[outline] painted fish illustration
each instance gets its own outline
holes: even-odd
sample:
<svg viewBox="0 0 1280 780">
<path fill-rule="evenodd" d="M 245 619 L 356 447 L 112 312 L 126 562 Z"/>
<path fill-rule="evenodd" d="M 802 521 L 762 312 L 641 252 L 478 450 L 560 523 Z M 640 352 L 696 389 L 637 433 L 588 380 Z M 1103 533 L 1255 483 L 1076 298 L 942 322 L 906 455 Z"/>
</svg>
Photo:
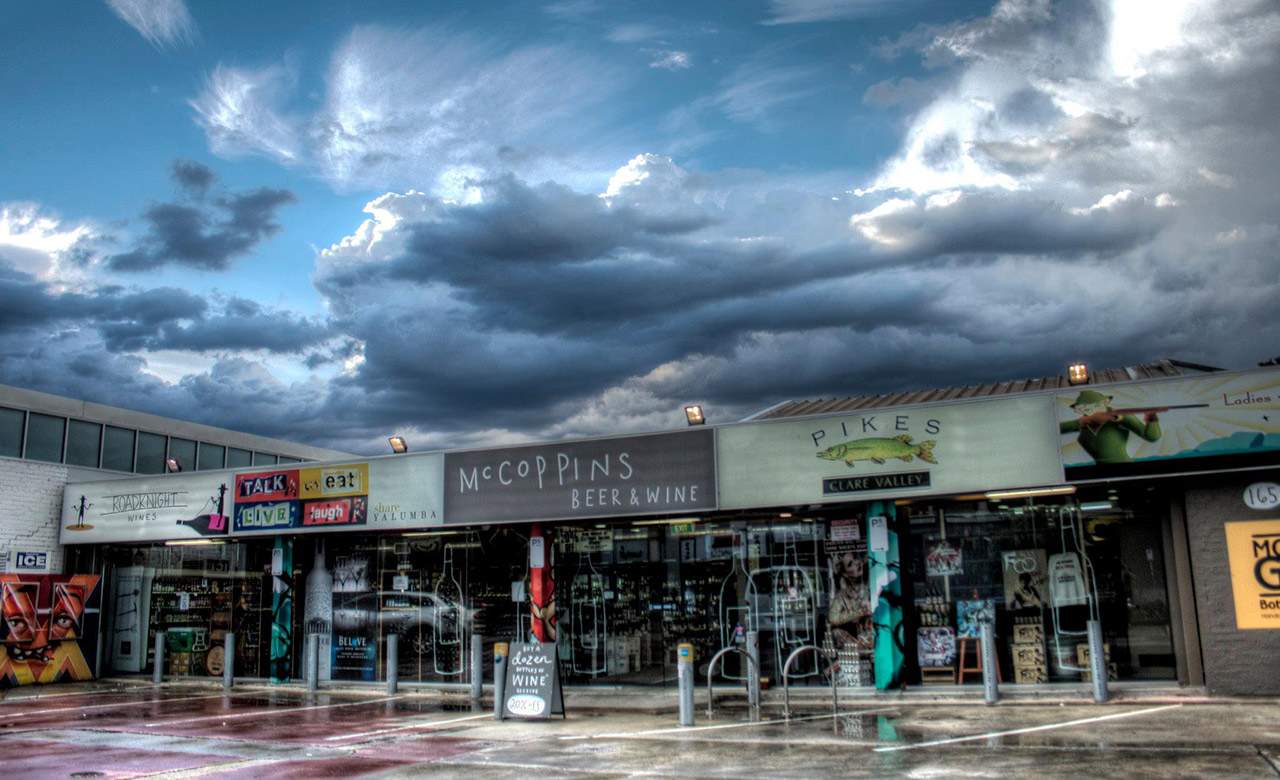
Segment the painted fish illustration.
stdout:
<svg viewBox="0 0 1280 780">
<path fill-rule="evenodd" d="M 869 460 L 877 464 L 883 464 L 889 459 L 898 459 L 908 463 L 918 456 L 923 461 L 937 464 L 933 452 L 936 440 L 928 440 L 915 444 L 910 435 L 903 434 L 895 437 L 878 437 L 858 439 L 834 445 L 815 455 L 821 459 L 836 461 L 843 460 L 850 468 L 858 460 Z"/>
</svg>

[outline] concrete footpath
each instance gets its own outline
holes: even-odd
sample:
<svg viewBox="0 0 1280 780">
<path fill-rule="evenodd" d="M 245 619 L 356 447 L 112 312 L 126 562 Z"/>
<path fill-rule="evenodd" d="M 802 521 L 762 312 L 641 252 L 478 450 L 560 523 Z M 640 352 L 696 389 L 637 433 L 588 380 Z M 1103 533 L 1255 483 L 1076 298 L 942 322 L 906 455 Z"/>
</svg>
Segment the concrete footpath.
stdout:
<svg viewBox="0 0 1280 780">
<path fill-rule="evenodd" d="M 312 695 L 295 686 L 238 685 L 230 695 L 208 684 L 168 683 L 158 688 L 131 680 L 10 690 L 0 700 L 0 773 L 4 778 L 186 777 L 410 777 L 527 778 L 531 776 L 740 778 L 887 777 L 1280 777 L 1280 701 L 1208 699 L 1195 690 L 1159 689 L 1124 691 L 1114 702 L 1095 706 L 1077 691 L 1012 697 L 994 707 L 963 691 L 846 697 L 834 716 L 828 699 L 811 690 L 798 693 L 791 721 L 782 720 L 779 692 L 770 692 L 760 722 L 749 720 L 736 690 L 719 691 L 716 720 L 705 718 L 705 689 L 698 691 L 698 722 L 690 729 L 676 725 L 673 693 L 570 689 L 567 698 L 568 718 L 534 722 L 494 722 L 489 702 L 478 712 L 457 692 L 409 689 L 391 697 L 378 688 L 325 690 Z"/>
</svg>

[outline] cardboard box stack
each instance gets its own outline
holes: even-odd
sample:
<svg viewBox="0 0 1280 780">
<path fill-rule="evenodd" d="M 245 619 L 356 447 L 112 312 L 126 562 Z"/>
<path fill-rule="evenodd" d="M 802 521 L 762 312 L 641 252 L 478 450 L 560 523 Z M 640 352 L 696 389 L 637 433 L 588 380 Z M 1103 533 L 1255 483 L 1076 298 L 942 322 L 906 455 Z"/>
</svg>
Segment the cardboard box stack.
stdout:
<svg viewBox="0 0 1280 780">
<path fill-rule="evenodd" d="M 1014 682 L 1018 684 L 1043 683 L 1048 682 L 1047 663 L 1044 644 L 1044 633 L 1042 623 L 1037 622 L 1018 623 L 1013 626 L 1013 640 L 1011 649 L 1014 671 Z"/>
</svg>

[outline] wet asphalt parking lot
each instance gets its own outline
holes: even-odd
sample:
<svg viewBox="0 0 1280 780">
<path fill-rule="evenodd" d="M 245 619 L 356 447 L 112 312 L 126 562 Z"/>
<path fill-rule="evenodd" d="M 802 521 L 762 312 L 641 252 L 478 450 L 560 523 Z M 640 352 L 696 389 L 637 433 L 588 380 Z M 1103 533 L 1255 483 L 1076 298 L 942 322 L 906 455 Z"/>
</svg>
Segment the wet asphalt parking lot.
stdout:
<svg viewBox="0 0 1280 780">
<path fill-rule="evenodd" d="M 751 723 L 742 710 L 726 709 L 709 721 L 702 710 L 694 728 L 679 728 L 673 714 L 590 710 L 571 706 L 567 720 L 495 723 L 488 709 L 476 712 L 464 700 L 439 693 L 307 692 L 291 689 L 238 689 L 230 694 L 202 687 L 100 687 L 11 691 L 0 703 L 0 775 L 6 778 L 201 778 L 445 777 L 488 778 L 571 777 L 805 778 L 822 777 L 1280 777 L 1280 704 L 1267 701 L 1212 703 L 1145 700 L 1104 705 L 1033 702 L 983 706 L 980 701 L 940 704 L 868 700 L 846 703 L 836 717 L 812 701 L 787 723 L 776 706 L 766 707 L 761 722 Z"/>
</svg>

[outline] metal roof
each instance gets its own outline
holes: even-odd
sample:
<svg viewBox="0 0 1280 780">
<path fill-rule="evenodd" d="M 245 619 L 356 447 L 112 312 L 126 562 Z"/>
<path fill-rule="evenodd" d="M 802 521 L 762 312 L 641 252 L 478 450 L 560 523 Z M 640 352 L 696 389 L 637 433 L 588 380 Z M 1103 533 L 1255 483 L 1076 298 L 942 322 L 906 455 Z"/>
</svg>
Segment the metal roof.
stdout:
<svg viewBox="0 0 1280 780">
<path fill-rule="evenodd" d="M 1072 387 L 1065 376 L 1058 375 L 934 389 L 848 396 L 841 398 L 784 401 L 751 416 L 747 420 L 773 419 L 915 404 L 1017 394 Z M 1088 385 L 1094 385 L 1200 374 L 1224 370 L 1219 368 L 1166 358 L 1129 367 L 1098 369 L 1090 369 Z"/>
</svg>

